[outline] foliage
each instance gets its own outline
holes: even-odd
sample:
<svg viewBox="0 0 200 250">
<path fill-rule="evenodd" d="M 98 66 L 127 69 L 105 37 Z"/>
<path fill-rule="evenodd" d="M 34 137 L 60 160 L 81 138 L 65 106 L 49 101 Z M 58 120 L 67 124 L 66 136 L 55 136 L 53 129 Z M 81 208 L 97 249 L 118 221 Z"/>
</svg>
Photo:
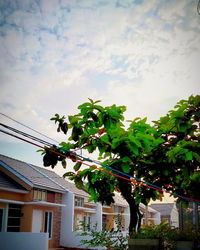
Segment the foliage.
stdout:
<svg viewBox="0 0 200 250">
<path fill-rule="evenodd" d="M 103 231 L 98 231 L 96 223 L 94 227 L 91 227 L 91 225 L 85 225 L 83 222 L 83 226 L 85 229 L 85 231 L 77 235 L 80 236 L 89 236 L 89 238 L 81 240 L 81 245 L 83 245 L 87 247 L 87 248 L 92 247 L 104 247 L 111 248 L 115 250 L 119 250 L 123 249 L 124 250 L 128 249 L 128 235 L 124 236 L 122 232 L 121 215 L 117 215 L 115 219 L 116 221 L 116 225 L 117 225 L 116 229 L 111 228 L 113 229 L 107 231 L 105 227 L 101 230 Z"/>
<path fill-rule="evenodd" d="M 130 238 L 139 239 L 159 239 L 162 245 L 162 249 L 171 250 L 176 249 L 176 242 L 179 241 L 192 241 L 196 243 L 200 240 L 200 236 L 199 233 L 195 232 L 195 230 L 191 230 L 190 231 L 191 227 L 184 230 L 181 230 L 177 228 L 172 227 L 162 222 L 160 224 L 156 226 L 154 225 L 146 226 L 142 228 L 137 232 L 132 232 L 130 236 Z"/>
<path fill-rule="evenodd" d="M 127 180 L 121 179 L 98 170 L 96 166 L 81 169 L 81 164 L 79 157 L 74 153 L 68 152 L 77 149 L 86 150 L 90 153 L 97 152 L 103 165 L 112 168 L 109 172 L 115 173 L 113 170 L 121 171 L 128 175 L 158 186 L 170 192 L 176 193 L 196 199 L 199 199 L 199 192 L 200 174 L 199 170 L 200 154 L 200 136 L 199 132 L 200 112 L 200 96 L 192 96 L 187 100 L 182 100 L 176 105 L 174 110 L 170 110 L 168 114 L 152 124 L 148 124 L 146 119 L 137 118 L 129 122 L 128 127 L 124 120 L 124 113 L 127 107 L 114 105 L 106 107 L 99 105 L 100 100 L 95 102 L 90 99 L 78 107 L 79 111 L 76 115 L 68 116 L 68 122 L 65 122 L 65 116 L 61 117 L 57 114 L 51 119 L 58 123 L 58 131 L 70 132 L 68 142 L 64 142 L 60 143 L 61 148 L 60 152 L 71 158 L 73 162 L 77 161 L 74 167 L 74 172 L 67 172 L 64 176 L 74 181 L 78 188 L 82 188 L 91 194 L 90 201 L 100 202 L 108 204 L 113 203 L 114 190 L 119 191 L 128 203 L 130 208 L 130 222 L 129 231 L 134 231 L 139 228 L 142 216 L 139 209 L 139 203 L 149 204 L 150 198 L 154 200 L 162 196 L 162 192 L 150 188 L 142 185 L 135 185 Z M 53 156 L 47 149 L 44 156 L 44 165 L 54 167 L 58 161 L 62 161 L 63 166 L 66 167 L 66 162 L 64 158 L 54 154 Z M 104 166 L 100 170 L 107 170 Z"/>
<path fill-rule="evenodd" d="M 162 146 L 161 150 L 159 151 L 160 155 L 162 166 L 163 175 L 162 182 L 163 180 L 167 189 L 180 195 L 189 197 L 198 200 L 200 199 L 200 195 L 198 191 L 200 186 L 200 174 L 199 170 L 200 156 L 200 109 L 200 96 L 190 96 L 188 100 L 183 100 L 179 101 L 174 110 L 170 110 L 165 117 L 161 117 L 159 121 L 155 122 L 155 127 L 157 128 L 160 135 L 165 141 Z M 153 155 L 155 162 L 157 162 L 156 158 L 156 154 Z M 161 174 L 159 170 L 156 174 Z M 164 179 L 164 175 L 166 176 Z"/>
<path fill-rule="evenodd" d="M 169 231 L 171 231 L 171 227 L 169 225 L 162 222 L 158 225 L 151 225 L 145 226 L 142 228 L 137 232 L 133 232 L 130 234 L 130 238 L 141 239 L 164 239 Z"/>
</svg>

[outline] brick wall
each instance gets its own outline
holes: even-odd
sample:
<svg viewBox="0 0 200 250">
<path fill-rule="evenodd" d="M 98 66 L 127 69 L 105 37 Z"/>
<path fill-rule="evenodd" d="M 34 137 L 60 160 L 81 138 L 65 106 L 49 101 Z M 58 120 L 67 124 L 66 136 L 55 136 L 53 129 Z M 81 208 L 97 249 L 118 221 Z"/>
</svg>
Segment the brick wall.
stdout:
<svg viewBox="0 0 200 250">
<path fill-rule="evenodd" d="M 60 237 L 61 221 L 61 207 L 56 207 L 54 208 L 53 225 L 53 236 L 54 234 L 53 241 L 53 247 L 59 247 L 60 245 Z M 55 203 L 57 203 L 61 204 L 62 200 L 62 194 L 58 193 L 57 193 L 55 195 Z"/>
</svg>

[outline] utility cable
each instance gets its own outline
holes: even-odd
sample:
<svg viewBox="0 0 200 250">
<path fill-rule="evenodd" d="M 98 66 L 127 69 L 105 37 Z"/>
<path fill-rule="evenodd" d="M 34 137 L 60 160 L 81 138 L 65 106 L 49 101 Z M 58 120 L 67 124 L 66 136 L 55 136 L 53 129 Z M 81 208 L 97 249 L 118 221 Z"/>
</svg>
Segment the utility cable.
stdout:
<svg viewBox="0 0 200 250">
<path fill-rule="evenodd" d="M 54 139 L 53 139 L 38 131 L 20 122 L 14 119 L 7 115 L 0 112 L 1 115 L 19 124 L 37 133 L 55 142 L 59 144 L 59 142 Z"/>
<path fill-rule="evenodd" d="M 92 166 L 82 161 L 76 159 L 72 159 L 71 157 L 64 155 L 51 149 L 47 148 L 44 147 L 32 142 L 20 137 L 10 133 L 1 129 L 0 128 L 0 132 L 7 134 L 16 138 L 24 141 L 31 144 L 54 153 L 58 155 L 72 160 L 85 165 L 89 167 L 99 171 L 104 172 L 111 175 L 125 180 L 139 185 L 143 185 L 143 186 L 151 188 L 160 192 L 163 192 L 168 193 L 175 196 L 183 199 L 197 204 L 200 205 L 200 201 L 195 199 L 190 198 L 179 195 L 166 190 L 167 189 L 158 188 L 151 186 L 147 185 L 147 184 L 140 181 L 141 182 L 136 181 L 132 179 L 133 177 L 129 176 L 131 177 L 131 179 L 129 178 L 124 177 L 110 172 L 103 169 L 97 168 L 96 166 Z M 115 171 L 113 168 L 112 171 Z"/>
<path fill-rule="evenodd" d="M 28 138 L 39 142 L 40 143 L 48 146 L 51 147 L 54 145 L 41 139 L 33 136 L 31 135 L 16 129 L 4 124 L 0 123 L 0 126 L 4 126 L 3 127 L 12 131 L 19 134 L 25 136 L 23 137 L 28 137 Z"/>
</svg>

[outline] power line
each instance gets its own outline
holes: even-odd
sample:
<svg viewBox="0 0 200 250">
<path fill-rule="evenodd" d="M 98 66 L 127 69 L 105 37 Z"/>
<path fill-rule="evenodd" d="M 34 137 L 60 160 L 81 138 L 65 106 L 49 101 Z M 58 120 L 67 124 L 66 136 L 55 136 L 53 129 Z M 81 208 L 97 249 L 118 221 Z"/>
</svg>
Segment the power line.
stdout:
<svg viewBox="0 0 200 250">
<path fill-rule="evenodd" d="M 38 131 L 20 122 L 14 119 L 7 115 L 0 112 L 1 115 L 19 124 L 37 133 L 55 142 L 59 144 L 59 142 L 54 139 L 53 139 Z"/>
<path fill-rule="evenodd" d="M 152 185 L 148 185 L 148 183 L 141 180 L 137 181 L 138 180 L 133 180 L 134 177 L 130 176 L 128 178 L 112 173 L 103 169 L 97 168 L 96 166 L 92 166 L 82 161 L 75 159 L 73 159 L 74 162 L 75 160 L 78 164 L 79 163 L 83 164 L 89 167 L 99 171 L 104 172 L 111 175 L 125 180 L 136 184 L 151 188 L 160 192 L 167 193 L 183 199 L 197 204 L 200 205 L 200 201 L 190 198 L 179 195 L 175 193 L 170 192 L 165 189 Z M 9 135 L 26 142 L 41 148 L 45 150 L 47 150 L 58 155 L 72 160 L 72 157 L 71 159 L 71 157 L 64 155 L 51 149 L 47 148 L 46 148 L 35 143 L 29 141 L 25 139 L 10 133 L 6 131 L 0 129 L 0 132 L 2 132 Z M 116 170 L 111 168 L 107 166 L 103 166 L 106 167 L 116 172 Z M 123 174 L 126 174 L 122 172 L 120 172 Z M 89 161 L 93 162 L 92 160 Z M 70 153 L 73 154 L 73 152 Z"/>
<path fill-rule="evenodd" d="M 54 145 L 41 139 L 33 136 L 31 135 L 16 129 L 4 124 L 0 123 L 0 126 L 4 126 L 3 127 L 10 130 L 23 136 L 28 138 L 39 142 L 40 143 L 48 146 L 51 147 Z"/>
</svg>

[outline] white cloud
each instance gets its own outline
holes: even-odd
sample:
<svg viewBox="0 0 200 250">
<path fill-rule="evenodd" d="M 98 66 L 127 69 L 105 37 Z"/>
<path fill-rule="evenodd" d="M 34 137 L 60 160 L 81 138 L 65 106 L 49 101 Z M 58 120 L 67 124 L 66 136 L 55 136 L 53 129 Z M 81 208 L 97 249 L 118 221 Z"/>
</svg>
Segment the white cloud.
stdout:
<svg viewBox="0 0 200 250">
<path fill-rule="evenodd" d="M 149 117 L 149 121 L 163 115 L 181 98 L 186 98 L 191 94 L 199 94 L 199 78 L 198 69 L 200 53 L 200 39 L 198 35 L 200 24 L 200 20 L 196 12 L 196 1 L 144 1 L 136 6 L 132 1 L 123 1 L 116 7 L 118 1 L 41 1 L 40 5 L 30 1 L 22 1 L 17 6 L 13 0 L 12 5 L 12 10 L 5 20 L 0 38 L 0 51 L 3 56 L 0 61 L 1 77 L 0 110 L 31 126 L 56 138 L 61 139 L 60 135 L 56 134 L 55 127 L 49 120 L 55 113 L 70 114 L 77 112 L 76 107 L 90 97 L 96 99 L 102 99 L 102 104 L 109 105 L 115 104 L 127 106 L 127 118 L 131 119 L 136 116 Z M 102 75 L 103 83 L 98 75 Z"/>
</svg>

